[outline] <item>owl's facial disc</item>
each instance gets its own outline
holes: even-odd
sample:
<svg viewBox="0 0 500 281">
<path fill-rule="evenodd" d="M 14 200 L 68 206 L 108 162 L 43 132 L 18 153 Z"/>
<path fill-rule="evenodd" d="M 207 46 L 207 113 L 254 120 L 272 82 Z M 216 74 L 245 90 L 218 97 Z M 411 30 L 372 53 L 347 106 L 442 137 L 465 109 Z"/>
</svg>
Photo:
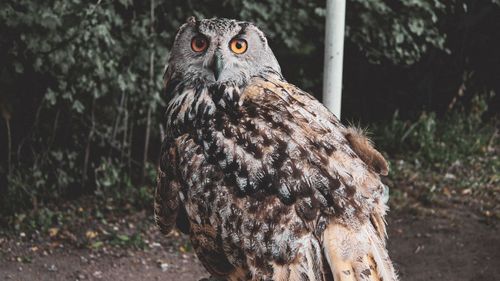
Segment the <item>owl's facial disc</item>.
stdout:
<svg viewBox="0 0 500 281">
<path fill-rule="evenodd" d="M 244 85 L 254 76 L 262 75 L 270 70 L 280 74 L 281 70 L 277 61 L 268 45 L 264 34 L 257 27 L 250 23 L 226 19 L 211 19 L 197 20 L 191 19 L 181 27 L 176 37 L 169 62 L 169 71 L 180 80 L 201 81 L 207 84 L 214 84 L 230 82 L 239 85 Z"/>
</svg>

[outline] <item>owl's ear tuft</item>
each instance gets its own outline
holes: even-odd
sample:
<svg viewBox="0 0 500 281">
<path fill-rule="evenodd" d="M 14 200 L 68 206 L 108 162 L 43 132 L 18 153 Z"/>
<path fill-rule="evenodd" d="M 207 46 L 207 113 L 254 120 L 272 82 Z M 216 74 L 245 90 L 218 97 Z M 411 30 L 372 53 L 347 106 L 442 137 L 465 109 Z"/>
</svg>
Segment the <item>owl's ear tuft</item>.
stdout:
<svg viewBox="0 0 500 281">
<path fill-rule="evenodd" d="M 195 16 L 191 16 L 186 19 L 186 23 L 191 24 L 196 24 L 197 20 Z"/>
</svg>

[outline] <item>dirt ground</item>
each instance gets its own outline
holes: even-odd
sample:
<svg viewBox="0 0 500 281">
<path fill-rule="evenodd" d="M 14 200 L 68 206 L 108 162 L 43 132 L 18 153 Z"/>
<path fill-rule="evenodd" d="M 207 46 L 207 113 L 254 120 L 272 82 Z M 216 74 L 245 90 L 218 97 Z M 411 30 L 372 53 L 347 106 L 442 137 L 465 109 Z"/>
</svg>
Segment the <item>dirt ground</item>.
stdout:
<svg viewBox="0 0 500 281">
<path fill-rule="evenodd" d="M 402 280 L 414 281 L 423 280 L 462 280 L 467 281 L 478 280 L 500 280 L 500 220 L 492 218 L 487 218 L 459 206 L 444 210 L 439 208 L 424 212 L 413 209 L 395 210 L 388 215 L 389 231 L 389 251 Z M 182 240 L 186 238 L 161 238 L 153 225 L 148 230 L 149 234 L 145 251 L 134 248 L 117 249 L 104 247 L 97 251 L 62 243 L 28 241 L 18 242 L 14 239 L 1 238 L 2 253 L 0 257 L 0 280 L 142 280 L 182 280 L 189 281 L 208 276 L 191 251 L 179 251 L 179 244 L 167 240 Z"/>
</svg>

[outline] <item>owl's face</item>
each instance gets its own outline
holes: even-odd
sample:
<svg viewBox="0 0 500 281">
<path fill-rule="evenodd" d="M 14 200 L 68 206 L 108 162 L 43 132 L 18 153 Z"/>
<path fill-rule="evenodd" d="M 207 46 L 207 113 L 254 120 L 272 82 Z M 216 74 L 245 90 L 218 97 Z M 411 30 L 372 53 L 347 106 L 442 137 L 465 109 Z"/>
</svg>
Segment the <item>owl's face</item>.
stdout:
<svg viewBox="0 0 500 281">
<path fill-rule="evenodd" d="M 251 23 L 225 19 L 208 19 L 198 20 L 191 18 L 178 30 L 171 52 L 166 76 L 167 80 L 173 78 L 183 81 L 201 81 L 208 85 L 218 83 L 232 82 L 238 85 L 244 85 L 251 77 L 261 75 L 270 71 L 281 74 L 279 65 L 273 53 L 268 45 L 267 40 L 262 31 Z"/>
</svg>

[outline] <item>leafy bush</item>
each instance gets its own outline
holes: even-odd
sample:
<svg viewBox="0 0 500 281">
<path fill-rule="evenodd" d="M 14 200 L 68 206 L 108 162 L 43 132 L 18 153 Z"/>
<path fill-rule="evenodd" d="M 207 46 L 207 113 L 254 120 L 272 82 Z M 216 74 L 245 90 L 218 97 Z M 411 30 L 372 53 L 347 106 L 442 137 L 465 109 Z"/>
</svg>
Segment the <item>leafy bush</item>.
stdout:
<svg viewBox="0 0 500 281">
<path fill-rule="evenodd" d="M 393 156 L 398 155 L 405 159 L 412 159 L 427 167 L 447 167 L 457 160 L 462 161 L 469 157 L 491 153 L 490 149 L 498 149 L 499 143 L 497 126 L 498 120 L 494 119 L 483 123 L 482 116 L 487 110 L 487 103 L 484 97 L 476 96 L 473 102 L 473 106 L 469 113 L 462 108 L 454 110 L 444 115 L 439 117 L 434 113 L 423 112 L 416 121 L 401 120 L 397 111 L 390 121 L 377 124 L 373 127 L 376 145 L 382 150 L 388 152 Z"/>
<path fill-rule="evenodd" d="M 164 104 L 161 96 L 162 76 L 168 50 L 177 29 L 188 16 L 195 15 L 201 18 L 217 16 L 243 19 L 255 22 L 265 30 L 289 80 L 308 90 L 315 89 L 318 94 L 321 80 L 325 6 L 324 0 L 304 1 L 271 0 L 261 1 L 239 0 L 208 1 L 162 0 L 140 1 L 129 0 L 63 1 L 6 0 L 0 3 L 0 60 L 0 112 L 3 119 L 0 126 L 0 174 L 1 212 L 12 213 L 21 209 L 37 208 L 47 202 L 56 202 L 61 198 L 73 198 L 83 194 L 124 194 L 123 190 L 142 186 L 139 206 L 150 199 L 146 194 L 154 181 L 154 168 L 158 155 Z M 390 1 L 386 0 L 349 0 L 347 12 L 346 47 L 358 50 L 346 63 L 347 70 L 359 61 L 392 65 L 406 65 L 418 62 L 430 49 L 446 50 L 446 36 L 440 27 L 443 18 L 452 17 L 469 1 L 419 0 Z M 426 157 L 437 158 L 432 153 L 433 141 L 427 140 L 431 147 L 425 148 L 419 138 L 422 134 L 433 135 L 442 130 L 430 121 L 436 117 L 429 113 L 411 131 L 402 123 L 393 124 L 394 128 L 408 134 L 403 141 L 407 146 L 416 146 Z M 4 175 L 8 175 L 8 189 L 3 186 Z"/>
</svg>

